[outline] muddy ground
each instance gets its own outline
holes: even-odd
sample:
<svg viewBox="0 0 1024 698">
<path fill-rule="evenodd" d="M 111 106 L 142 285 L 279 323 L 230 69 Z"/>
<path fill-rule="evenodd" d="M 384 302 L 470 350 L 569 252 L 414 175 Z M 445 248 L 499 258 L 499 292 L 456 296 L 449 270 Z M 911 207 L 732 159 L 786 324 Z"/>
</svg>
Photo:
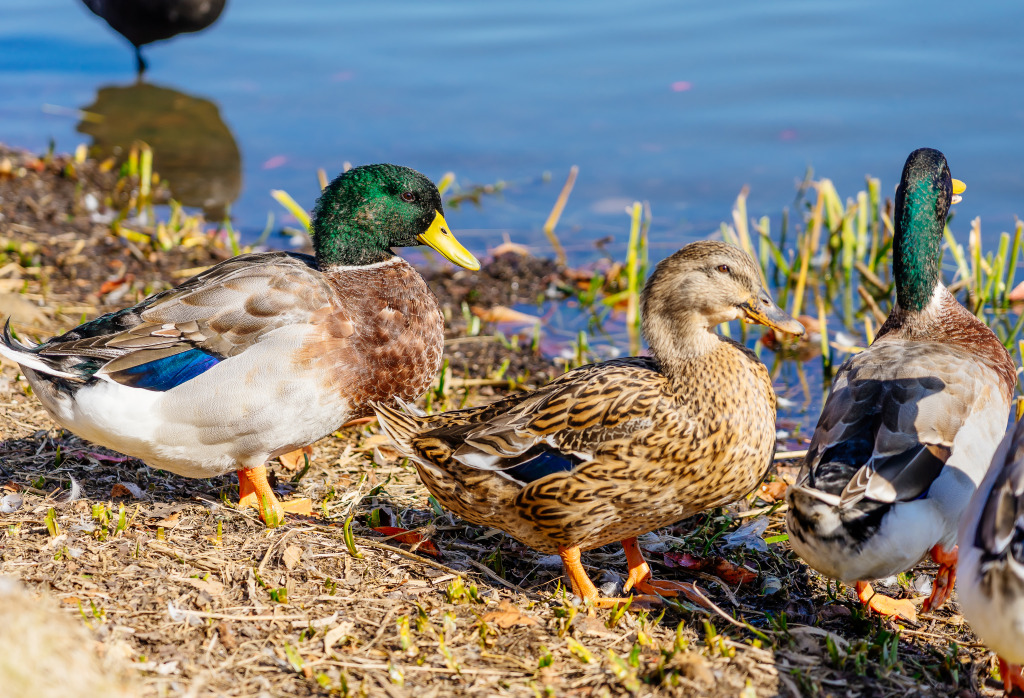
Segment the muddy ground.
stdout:
<svg viewBox="0 0 1024 698">
<path fill-rule="evenodd" d="M 296 463 L 271 464 L 280 496 L 312 498 L 313 516 L 290 516 L 287 525 L 269 531 L 251 511 L 238 511 L 235 476 L 190 481 L 93 446 L 58 428 L 41 409 L 14 365 L 0 361 L 0 574 L 19 580 L 25 591 L 0 595 L 0 656 L 24 648 L 17 665 L 43 684 L 69 672 L 75 646 L 111 692 L 143 696 L 476 695 L 827 696 L 998 695 L 993 656 L 976 642 L 954 602 L 914 623 L 897 624 L 863 614 L 850 589 L 827 582 L 798 561 L 783 542 L 763 543 L 782 533 L 783 508 L 775 500 L 797 463 L 781 461 L 763 491 L 727 509 L 712 510 L 641 540 L 657 577 L 694 582 L 708 600 L 621 611 L 579 609 L 564 595 L 560 565 L 496 531 L 472 526 L 434 508 L 412 469 L 393 458 L 372 422 L 348 427 L 314 444 L 309 470 Z M 231 254 L 223 235 L 160 252 L 112 233 L 109 216 L 132 185 L 100 163 L 0 149 L 0 315 L 14 314 L 16 330 L 44 337 L 184 279 L 181 271 L 205 267 Z M 481 273 L 437 269 L 424 273 L 446 309 L 451 373 L 440 403 L 482 402 L 511 388 L 535 386 L 564 369 L 523 345 L 509 348 L 486 322 L 478 336 L 467 336 L 463 302 L 481 308 L 531 301 L 570 285 L 573 274 L 546 261 L 511 253 L 488 261 Z M 584 555 L 589 572 L 610 594 L 625 577 L 622 549 L 610 546 Z M 884 591 L 921 600 L 931 570 L 925 566 Z M 415 529 L 421 543 L 372 530 L 386 526 Z M 71 624 L 80 635 L 62 633 L 63 646 L 40 631 Z M 729 535 L 750 524 L 759 527 L 731 548 Z M 73 669 L 83 692 L 90 685 L 87 669 Z M 351 538 L 347 543 L 343 524 L 352 517 Z"/>
</svg>

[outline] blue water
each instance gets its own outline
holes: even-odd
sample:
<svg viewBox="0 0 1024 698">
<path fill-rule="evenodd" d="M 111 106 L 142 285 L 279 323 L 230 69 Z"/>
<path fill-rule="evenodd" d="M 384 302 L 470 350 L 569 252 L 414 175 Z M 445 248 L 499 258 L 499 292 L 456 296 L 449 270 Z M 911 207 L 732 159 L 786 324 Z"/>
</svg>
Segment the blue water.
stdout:
<svg viewBox="0 0 1024 698">
<path fill-rule="evenodd" d="M 854 193 L 868 173 L 880 177 L 889 193 L 909 150 L 926 145 L 946 151 L 955 176 L 968 182 L 968 193 L 958 210 L 961 234 L 970 218 L 981 215 L 986 237 L 1011 227 L 1014 213 L 1024 213 L 1024 54 L 1019 37 L 1024 5 L 939 2 L 685 2 L 665 0 L 509 3 L 433 2 L 341 3 L 330 0 L 230 0 L 222 18 L 208 30 L 148 47 L 148 82 L 213 104 L 241 154 L 240 181 L 225 194 L 238 225 L 251 236 L 264 228 L 267 212 L 281 213 L 267 192 L 281 187 L 309 206 L 317 194 L 316 167 L 334 175 L 346 162 L 396 161 L 436 177 L 453 170 L 461 183 L 510 182 L 503 195 L 450 213 L 449 222 L 477 252 L 499 241 L 501 232 L 546 251 L 541 225 L 571 164 L 580 165 L 580 176 L 559 230 L 574 254 L 585 258 L 593 240 L 612 234 L 620 245 L 628 235 L 623 206 L 636 198 L 651 202 L 655 257 L 716 229 L 742 185 L 751 185 L 750 215 L 776 215 L 792 201 L 795 183 L 809 166 L 835 181 L 842 196 Z M 91 138 L 79 132 L 76 110 L 93 104 L 101 87 L 129 87 L 135 80 L 130 46 L 76 0 L 5 0 L 0 29 L 0 140 L 39 151 L 52 139 L 62 151 Z"/>
<path fill-rule="evenodd" d="M 461 184 L 508 182 L 502 194 L 448 212 L 448 222 L 470 249 L 481 255 L 505 234 L 545 256 L 553 253 L 540 229 L 572 164 L 581 173 L 558 230 L 574 264 L 593 260 L 596 240 L 612 236 L 609 250 L 620 258 L 629 230 L 623 207 L 635 199 L 650 202 L 652 258 L 658 260 L 686 242 L 715 233 L 743 185 L 750 185 L 749 214 L 778 218 L 808 167 L 833 180 L 844 198 L 862 188 L 865 174 L 882 177 L 884 194 L 892 193 L 906 155 L 919 146 L 937 147 L 947 154 L 954 175 L 969 184 L 952 230 L 964 242 L 969 220 L 979 215 L 989 242 L 1024 212 L 1024 54 L 1020 37 L 1024 4 L 861 0 L 692 2 L 677 0 L 483 3 L 448 0 L 345 3 L 334 0 L 231 0 L 219 21 L 206 31 L 147 47 L 149 87 L 135 87 L 134 62 L 129 45 L 75 0 L 5 0 L 0 21 L 0 141 L 40 151 L 52 140 L 60 151 L 97 140 L 144 138 L 156 147 L 158 167 L 181 199 L 229 206 L 237 228 L 254 240 L 273 211 L 277 226 L 289 222 L 268 191 L 283 188 L 308 208 L 318 194 L 317 167 L 333 176 L 346 163 L 392 161 L 414 167 L 436 179 L 453 170 Z M 807 364 L 808 394 L 800 390 L 799 365 L 788 361 L 776 380 L 788 402 L 779 413 L 807 431 L 816 419 L 822 383 L 818 363 Z M 544 347 L 563 352 L 584 322 L 571 308 L 547 304 Z M 623 350 L 622 322 L 615 318 L 589 340 L 604 353 Z M 80 123 L 82 108 L 108 115 L 103 125 Z"/>
</svg>

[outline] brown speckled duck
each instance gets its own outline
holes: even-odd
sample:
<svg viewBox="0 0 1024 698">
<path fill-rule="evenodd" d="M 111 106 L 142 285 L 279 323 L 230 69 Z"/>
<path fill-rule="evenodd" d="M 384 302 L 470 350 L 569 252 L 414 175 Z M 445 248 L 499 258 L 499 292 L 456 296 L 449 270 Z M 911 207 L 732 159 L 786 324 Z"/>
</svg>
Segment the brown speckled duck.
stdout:
<svg viewBox="0 0 1024 698">
<path fill-rule="evenodd" d="M 358 167 L 335 178 L 318 200 L 312 224 L 315 256 L 283 252 L 244 254 L 222 262 L 173 289 L 150 296 L 137 305 L 98 318 L 36 346 L 22 345 L 5 329 L 0 353 L 18 364 L 52 419 L 87 440 L 138 458 L 153 467 L 196 478 L 238 471 L 241 505 L 256 506 L 268 526 L 282 522 L 284 511 L 267 482 L 266 461 L 319 439 L 352 418 L 370 414 L 369 402 L 399 398 L 413 400 L 425 391 L 440 368 L 443 348 L 443 322 L 436 299 L 414 268 L 392 252 L 391 247 L 427 244 L 458 265 L 477 270 L 479 263 L 448 231 L 438 190 L 426 177 L 408 168 L 387 164 Z"/>
<path fill-rule="evenodd" d="M 653 581 L 635 537 L 709 508 L 726 504 L 754 489 L 768 468 L 775 448 L 776 398 L 767 370 L 751 351 L 713 331 L 718 324 L 741 318 L 799 335 L 804 328 L 778 308 L 763 288 L 754 262 L 741 250 L 719 242 L 693 242 L 659 264 L 641 295 L 643 328 L 652 356 L 613 360 L 572 370 L 536 391 L 508 397 L 487 406 L 428 416 L 415 416 L 382 404 L 374 405 L 383 429 L 416 467 L 427 489 L 446 507 L 471 522 L 499 529 L 539 551 L 560 554 L 575 594 L 586 601 L 598 600 L 598 591 L 580 564 L 580 552 L 621 540 L 630 566 L 625 589 L 676 596 L 681 585 Z"/>
</svg>

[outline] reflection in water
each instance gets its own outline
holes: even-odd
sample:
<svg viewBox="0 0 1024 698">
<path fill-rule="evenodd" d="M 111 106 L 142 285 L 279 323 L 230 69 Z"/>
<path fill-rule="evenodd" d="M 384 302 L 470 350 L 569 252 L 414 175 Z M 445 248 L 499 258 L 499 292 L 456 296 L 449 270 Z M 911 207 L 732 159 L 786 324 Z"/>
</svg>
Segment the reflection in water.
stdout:
<svg viewBox="0 0 1024 698">
<path fill-rule="evenodd" d="M 139 49 L 143 45 L 170 38 L 180 33 L 200 31 L 214 23 L 223 11 L 226 0 L 82 0 L 91 11 L 102 18 L 115 30 L 132 43 L 135 48 L 138 73 L 142 73 L 147 67 Z"/>
<path fill-rule="evenodd" d="M 228 205 L 239 195 L 241 188 L 241 161 L 239 149 L 231 132 L 222 119 L 218 108 L 213 102 L 164 87 L 139 82 L 128 86 L 112 86 L 101 88 L 92 104 L 82 107 L 84 111 L 96 116 L 77 124 L 78 132 L 91 136 L 97 156 L 124 156 L 134 141 L 140 140 L 150 145 L 154 153 L 154 168 L 168 184 L 174 198 L 186 206 L 201 207 L 209 220 L 221 220 Z"/>
</svg>

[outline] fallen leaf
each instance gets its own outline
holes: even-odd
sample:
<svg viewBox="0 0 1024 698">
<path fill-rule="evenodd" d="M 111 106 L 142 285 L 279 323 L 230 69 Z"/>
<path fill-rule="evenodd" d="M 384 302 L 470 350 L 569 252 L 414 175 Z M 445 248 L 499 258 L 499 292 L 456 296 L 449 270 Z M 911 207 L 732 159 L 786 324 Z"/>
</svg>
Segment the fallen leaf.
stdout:
<svg viewBox="0 0 1024 698">
<path fill-rule="evenodd" d="M 779 478 L 790 485 L 795 484 L 797 478 L 801 472 L 802 466 L 791 466 L 777 465 L 776 468 Z"/>
<path fill-rule="evenodd" d="M 167 529 L 172 529 L 180 523 L 179 519 L 180 519 L 181 512 L 176 512 L 166 517 L 150 524 L 150 525 Z"/>
<path fill-rule="evenodd" d="M 286 548 L 282 556 L 283 561 L 287 570 L 291 571 L 300 560 L 301 559 L 302 551 L 298 546 L 292 545 L 286 546 Z"/>
<path fill-rule="evenodd" d="M 132 484 L 116 483 L 111 488 L 110 498 L 115 499 L 124 497 L 137 498 L 141 498 L 142 494 L 141 489 L 137 486 Z"/>
<path fill-rule="evenodd" d="M 711 573 L 718 577 L 731 586 L 735 586 L 752 583 L 757 580 L 758 574 L 742 566 L 737 565 L 722 558 L 716 558 Z"/>
<path fill-rule="evenodd" d="M 727 548 L 740 547 L 764 553 L 769 551 L 763 537 L 769 525 L 768 516 L 759 516 L 736 529 L 722 536 L 720 540 L 723 547 Z"/>
<path fill-rule="evenodd" d="M 223 594 L 224 590 L 224 586 L 221 582 L 214 579 L 187 578 L 183 581 L 197 589 L 205 592 L 211 596 L 217 596 Z"/>
<path fill-rule="evenodd" d="M 378 433 L 370 436 L 363 440 L 358 450 L 363 451 L 371 451 L 375 448 L 384 447 L 389 447 L 392 443 L 391 439 L 384 434 Z"/>
<path fill-rule="evenodd" d="M 523 614 L 512 604 L 504 599 L 500 604 L 498 609 L 487 613 L 481 617 L 484 622 L 491 623 L 505 629 L 517 626 L 525 626 L 538 624 L 536 619 Z"/>
<path fill-rule="evenodd" d="M 759 497 L 766 502 L 771 503 L 782 499 L 788 487 L 787 483 L 781 480 L 762 483 L 759 489 Z"/>
<path fill-rule="evenodd" d="M 287 470 L 296 471 L 305 466 L 305 460 L 304 456 L 308 456 L 311 462 L 313 459 L 313 450 L 311 444 L 286 454 L 279 455 L 278 459 L 279 461 Z"/>
<path fill-rule="evenodd" d="M 673 552 L 665 552 L 663 560 L 667 567 L 676 567 L 696 571 L 704 571 L 718 577 L 731 586 L 736 586 L 751 583 L 757 580 L 757 573 L 728 561 L 718 556 L 702 558 L 687 553 Z"/>
<path fill-rule="evenodd" d="M 342 621 L 339 625 L 326 632 L 324 639 L 324 651 L 329 653 L 332 648 L 342 639 L 352 634 L 354 627 L 354 623 L 350 621 Z"/>
<path fill-rule="evenodd" d="M 286 513 L 290 513 L 299 515 L 312 516 L 313 511 L 312 502 L 308 497 L 281 502 L 282 507 Z"/>
<path fill-rule="evenodd" d="M 843 618 L 851 616 L 851 612 L 848 607 L 837 604 L 825 605 L 817 614 L 819 621 L 827 621 L 836 618 Z"/>
<path fill-rule="evenodd" d="M 99 295 L 103 296 L 118 288 L 126 282 L 127 276 L 119 279 L 106 281 L 100 286 Z"/>
<path fill-rule="evenodd" d="M 412 546 L 415 551 L 421 552 L 436 557 L 440 557 L 440 551 L 432 542 L 426 539 L 418 533 L 401 528 L 386 526 L 381 526 L 371 529 L 397 542 Z"/>
<path fill-rule="evenodd" d="M 484 308 L 477 306 L 473 306 L 470 310 L 484 322 L 528 324 L 535 324 L 541 322 L 541 318 L 521 312 L 505 306 L 498 305 L 488 308 Z"/>
<path fill-rule="evenodd" d="M 708 562 L 706 558 L 703 559 L 688 553 L 683 553 L 671 551 L 664 553 L 663 559 L 665 566 L 672 568 L 677 567 L 685 569 L 701 571 L 706 567 Z"/>
<path fill-rule="evenodd" d="M 231 627 L 222 621 L 216 627 L 221 642 L 228 651 L 234 650 L 237 645 L 237 642 Z"/>
</svg>

